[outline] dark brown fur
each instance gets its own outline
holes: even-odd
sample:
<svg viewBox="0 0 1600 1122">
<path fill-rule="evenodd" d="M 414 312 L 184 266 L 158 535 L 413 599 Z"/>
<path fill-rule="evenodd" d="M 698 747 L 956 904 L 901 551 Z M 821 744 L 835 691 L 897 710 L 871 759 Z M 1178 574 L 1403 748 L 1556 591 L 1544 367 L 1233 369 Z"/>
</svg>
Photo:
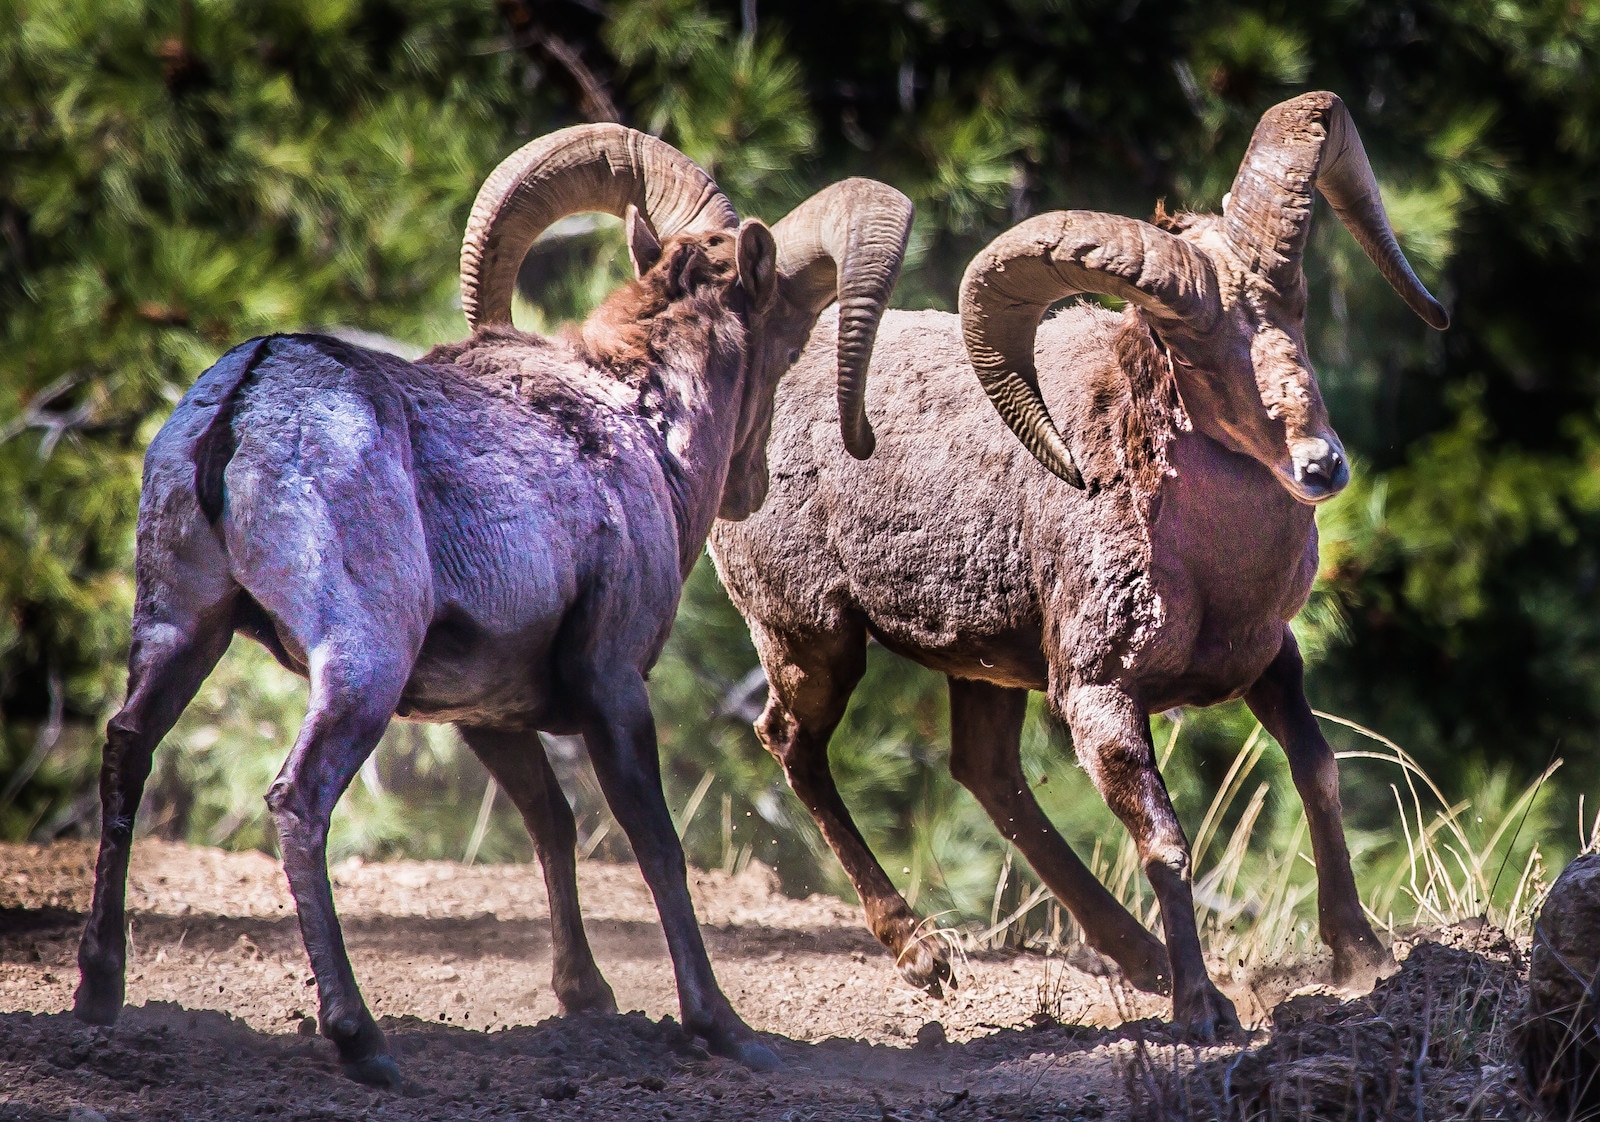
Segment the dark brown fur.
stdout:
<svg viewBox="0 0 1600 1122">
<path fill-rule="evenodd" d="M 1141 501 L 1141 514 L 1149 521 L 1149 506 L 1170 468 L 1165 452 L 1176 431 L 1186 423 L 1168 357 L 1161 350 L 1143 315 L 1130 308 L 1117 334 L 1114 347 L 1117 365 L 1127 382 L 1126 397 L 1119 401 L 1123 455 L 1130 482 Z"/>
<path fill-rule="evenodd" d="M 680 237 L 664 244 L 661 265 L 615 291 L 577 328 L 570 332 L 584 358 L 628 381 L 637 383 L 650 369 L 661 363 L 681 333 L 674 330 L 677 322 L 696 313 L 694 308 L 673 308 L 676 302 L 698 292 L 702 298 L 718 299 L 738 279 L 733 240 L 728 234 L 713 235 L 704 243 Z"/>
</svg>

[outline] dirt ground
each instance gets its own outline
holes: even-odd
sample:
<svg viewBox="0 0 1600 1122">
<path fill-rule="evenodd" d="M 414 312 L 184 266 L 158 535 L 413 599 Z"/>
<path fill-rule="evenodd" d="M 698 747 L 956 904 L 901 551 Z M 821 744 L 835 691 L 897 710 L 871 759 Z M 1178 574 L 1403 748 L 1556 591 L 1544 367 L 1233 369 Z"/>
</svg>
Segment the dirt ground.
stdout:
<svg viewBox="0 0 1600 1122">
<path fill-rule="evenodd" d="M 93 850 L 87 843 L 0 847 L 0 1122 L 115 1119 L 640 1119 L 923 1120 L 1244 1117 L 1522 1117 L 1503 1033 L 1521 999 L 1520 955 L 1492 930 L 1451 929 L 1411 952 L 1401 973 L 1364 999 L 1343 1000 L 1307 983 L 1317 963 L 1225 983 L 1254 1032 L 1246 1045 L 1195 1049 L 1174 1041 L 1161 1022 L 1167 1003 L 1057 960 L 1027 953 L 983 953 L 962 965 L 959 990 L 940 1002 L 903 983 L 853 907 L 831 898 L 784 899 L 759 865 L 736 877 L 694 872 L 690 881 L 715 968 L 732 1002 L 786 1062 L 782 1072 L 760 1076 L 707 1054 L 678 1028 L 671 967 L 648 893 L 633 866 L 580 862 L 580 887 L 591 943 L 626 1015 L 561 1020 L 550 988 L 546 900 L 537 867 L 408 862 L 335 867 L 335 892 L 356 973 L 409 1081 L 405 1092 L 377 1092 L 342 1078 L 331 1045 L 314 1035 L 315 995 L 279 865 L 268 857 L 144 841 L 136 846 L 130 883 L 129 1006 L 114 1031 L 82 1026 L 67 1013 L 76 981 L 75 951 L 90 892 Z"/>
</svg>

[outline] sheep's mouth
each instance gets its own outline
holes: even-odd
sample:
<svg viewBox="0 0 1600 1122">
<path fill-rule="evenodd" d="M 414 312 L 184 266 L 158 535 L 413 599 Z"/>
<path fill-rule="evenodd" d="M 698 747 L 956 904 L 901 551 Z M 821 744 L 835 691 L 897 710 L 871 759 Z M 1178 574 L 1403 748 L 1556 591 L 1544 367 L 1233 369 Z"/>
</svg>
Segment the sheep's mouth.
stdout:
<svg viewBox="0 0 1600 1122">
<path fill-rule="evenodd" d="M 1297 475 L 1293 464 L 1277 467 L 1275 473 L 1284 489 L 1299 502 L 1313 506 L 1318 505 L 1334 497 L 1344 490 L 1350 479 L 1347 467 L 1341 465 L 1332 478 L 1317 474 Z"/>
</svg>

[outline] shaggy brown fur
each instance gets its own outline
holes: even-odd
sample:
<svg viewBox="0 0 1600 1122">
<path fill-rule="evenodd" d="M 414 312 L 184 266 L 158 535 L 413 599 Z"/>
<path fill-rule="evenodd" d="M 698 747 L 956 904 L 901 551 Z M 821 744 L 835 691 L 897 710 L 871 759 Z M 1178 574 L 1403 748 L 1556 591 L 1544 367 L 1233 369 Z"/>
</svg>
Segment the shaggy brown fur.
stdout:
<svg viewBox="0 0 1600 1122">
<path fill-rule="evenodd" d="M 772 439 L 773 489 L 766 507 L 744 524 L 718 523 L 711 536 L 712 553 L 735 603 L 748 620 L 772 690 L 758 730 L 853 879 L 873 928 L 911 981 L 937 991 L 950 968 L 855 831 L 826 766 L 827 742 L 863 669 L 866 637 L 950 677 L 953 770 L 1082 925 L 1089 940 L 1144 988 L 1179 987 L 1177 1017 L 1203 1034 L 1227 1028 L 1233 1011 L 1205 976 L 1192 916 L 1162 914 L 1181 935 L 1171 955 L 1120 907 L 1061 840 L 1030 794 L 1016 754 L 1027 690 L 1046 691 L 1052 710 L 1071 725 L 1080 761 L 1139 842 L 1141 861 L 1161 894 L 1187 899 L 1188 851 L 1155 770 L 1146 712 L 1246 696 L 1289 754 L 1316 833 L 1319 869 L 1325 869 L 1323 929 L 1345 974 L 1375 969 L 1385 955 L 1360 912 L 1339 827 L 1334 765 L 1299 688 L 1299 658 L 1286 626 L 1308 596 L 1317 561 L 1313 511 L 1289 493 L 1278 467 L 1221 443 L 1216 410 L 1248 392 L 1192 364 L 1248 361 L 1252 318 L 1265 306 L 1240 299 L 1204 361 L 1189 340 L 1159 338 L 1142 312 L 1074 306 L 1040 325 L 1035 354 L 1044 398 L 1085 476 L 1081 492 L 1052 476 L 1007 429 L 973 375 L 955 315 L 890 312 L 880 329 L 868 394 L 880 441 L 871 461 L 856 463 L 816 436 L 834 422 L 832 348 L 814 342 L 778 394 Z M 1227 421 L 1282 460 L 1285 428 L 1256 400 L 1253 414 L 1236 408 Z M 1321 410 L 1313 385 L 1303 417 L 1314 426 Z"/>
<path fill-rule="evenodd" d="M 1170 212 L 1166 210 L 1165 198 L 1157 202 L 1150 224 L 1172 233 L 1179 234 L 1212 216 L 1188 211 Z"/>
<path fill-rule="evenodd" d="M 568 331 L 585 360 L 610 370 L 629 382 L 638 382 L 654 365 L 663 362 L 677 338 L 672 329 L 684 315 L 666 316 L 675 303 L 694 293 L 701 299 L 718 299 L 738 281 L 734 238 L 727 234 L 713 234 L 705 238 L 673 238 L 664 244 L 661 265 L 615 291 L 579 326 Z"/>
<path fill-rule="evenodd" d="M 1170 357 L 1163 353 L 1144 316 L 1133 308 L 1127 311 L 1114 343 L 1117 365 L 1126 381 L 1126 394 L 1118 403 L 1124 460 L 1131 485 L 1140 498 L 1141 517 L 1147 524 L 1153 511 L 1149 509 L 1169 468 L 1165 449 L 1177 431 L 1188 427 L 1172 373 Z"/>
</svg>

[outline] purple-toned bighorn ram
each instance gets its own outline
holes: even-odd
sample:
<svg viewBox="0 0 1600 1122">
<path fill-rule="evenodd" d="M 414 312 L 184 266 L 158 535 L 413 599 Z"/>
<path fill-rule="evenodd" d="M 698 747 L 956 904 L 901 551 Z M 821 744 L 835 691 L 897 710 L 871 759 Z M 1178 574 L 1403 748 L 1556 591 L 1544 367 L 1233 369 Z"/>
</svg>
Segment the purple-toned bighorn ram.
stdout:
<svg viewBox="0 0 1600 1122">
<path fill-rule="evenodd" d="M 1193 910 L 1189 848 L 1153 759 L 1148 713 L 1242 697 L 1285 750 L 1310 823 L 1319 881 L 1319 924 L 1341 982 L 1372 978 L 1389 960 L 1362 912 L 1343 835 L 1336 763 L 1303 694 L 1301 658 L 1287 624 L 1307 600 L 1318 560 L 1313 505 L 1341 490 L 1349 474 L 1305 351 L 1302 257 L 1317 189 L 1398 293 L 1430 326 L 1445 328 L 1448 317 L 1413 274 L 1396 243 L 1355 128 L 1337 96 L 1314 92 L 1272 108 L 1261 120 L 1219 217 L 1185 214 L 1151 223 L 1088 211 L 1039 215 L 998 238 L 972 261 L 961 286 L 960 315 L 891 312 L 878 335 L 870 404 L 881 418 L 877 453 L 865 464 L 840 456 L 823 436 L 833 410 L 826 389 L 834 352 L 819 334 L 779 393 L 770 450 L 774 493 L 756 518 L 713 528 L 712 552 L 729 592 L 750 624 L 771 690 L 757 729 L 853 880 L 874 931 L 911 981 L 937 991 L 950 968 L 863 843 L 828 772 L 827 743 L 862 673 L 866 637 L 949 676 L 952 768 L 1100 949 L 1139 987 L 1172 990 L 1175 1020 L 1202 1039 L 1237 1027 L 1236 1011 L 1206 975 Z M 1051 710 L 1069 724 L 1080 762 L 1131 834 L 1160 904 L 1166 948 L 1120 907 L 1058 835 L 1028 790 L 1017 748 L 1028 690 L 1045 690 Z M 1103 293 L 1127 301 L 1123 314 L 1081 304 L 1039 325 L 1046 308 L 1072 293 Z"/>
<path fill-rule="evenodd" d="M 716 517 L 743 518 L 760 505 L 768 488 L 765 450 L 775 391 L 826 304 L 840 301 L 838 393 L 848 447 L 864 455 L 863 384 L 876 326 L 899 271 L 909 228 L 911 203 L 884 184 L 850 179 L 818 193 L 772 228 L 738 215 L 708 175 L 667 143 L 615 124 L 568 128 L 525 146 L 498 167 L 477 196 L 462 251 L 463 304 L 473 335 L 412 363 L 317 336 L 269 336 L 233 349 L 195 383 L 148 449 L 140 510 L 128 701 L 109 723 L 102 774 L 103 826 L 91 916 L 80 949 L 76 1015 L 91 1023 L 112 1024 L 124 998 L 124 893 L 132 826 L 154 751 L 238 630 L 311 681 L 310 711 L 268 799 L 320 999 L 320 1024 L 354 1079 L 396 1085 L 400 1073 L 356 985 L 333 908 L 324 852 L 330 812 L 394 715 L 453 723 L 522 812 L 543 866 L 551 910 L 555 992 L 565 1010 L 614 1010 L 613 994 L 594 963 L 577 908 L 573 820 L 536 732 L 582 733 L 611 809 L 626 831 L 657 904 L 675 968 L 684 1024 L 717 1051 L 761 1068 L 778 1062 L 733 1010 L 713 976 L 687 891 L 684 858 L 663 798 L 645 677 L 668 637 L 683 583 Z M 515 273 L 535 237 L 565 214 L 596 210 L 624 216 L 637 279 L 615 293 L 578 328 L 549 340 L 514 330 L 510 316 Z"/>
</svg>

